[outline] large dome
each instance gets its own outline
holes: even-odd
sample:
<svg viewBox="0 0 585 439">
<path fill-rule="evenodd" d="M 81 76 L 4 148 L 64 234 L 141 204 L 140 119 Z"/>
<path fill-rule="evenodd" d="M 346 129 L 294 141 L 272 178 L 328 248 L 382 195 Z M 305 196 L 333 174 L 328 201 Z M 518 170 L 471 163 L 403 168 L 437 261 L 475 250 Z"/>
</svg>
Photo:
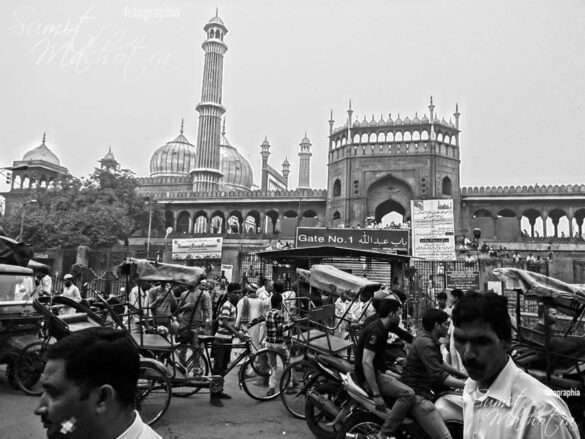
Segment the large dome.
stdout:
<svg viewBox="0 0 585 439">
<path fill-rule="evenodd" d="M 58 157 L 45 145 L 45 135 L 43 135 L 43 139 L 41 145 L 26 152 L 22 160 L 25 161 L 44 161 L 56 165 L 60 166 L 60 161 Z"/>
<path fill-rule="evenodd" d="M 239 191 L 252 189 L 253 183 L 253 174 L 252 169 L 249 163 L 229 142 L 223 133 L 220 142 L 220 171 L 224 175 L 220 181 L 221 189 L 227 191 L 237 190 Z"/>
<path fill-rule="evenodd" d="M 150 177 L 165 176 L 188 176 L 191 169 L 196 167 L 196 149 L 186 138 L 183 134 L 183 125 L 181 129 L 179 136 L 175 139 L 167 143 L 156 150 L 151 158 L 150 165 Z"/>
</svg>

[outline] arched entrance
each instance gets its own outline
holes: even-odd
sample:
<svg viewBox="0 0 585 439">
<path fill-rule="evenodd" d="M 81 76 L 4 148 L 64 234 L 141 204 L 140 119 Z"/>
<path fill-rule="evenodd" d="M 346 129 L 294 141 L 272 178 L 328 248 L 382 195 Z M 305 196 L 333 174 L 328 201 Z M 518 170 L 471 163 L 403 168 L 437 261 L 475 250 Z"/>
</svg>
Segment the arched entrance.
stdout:
<svg viewBox="0 0 585 439">
<path fill-rule="evenodd" d="M 382 222 L 382 219 L 390 225 L 393 220 L 395 224 L 408 221 L 410 218 L 410 201 L 412 198 L 412 189 L 406 182 L 390 175 L 386 175 L 370 185 L 367 191 L 367 218 L 374 218 L 376 223 Z M 364 225 L 368 222 L 364 218 Z"/>
<path fill-rule="evenodd" d="M 394 200 L 390 199 L 383 202 L 376 207 L 375 212 L 374 218 L 376 224 L 380 224 L 383 226 L 398 225 L 405 222 L 405 218 L 406 212 L 405 208 L 399 203 Z"/>
</svg>

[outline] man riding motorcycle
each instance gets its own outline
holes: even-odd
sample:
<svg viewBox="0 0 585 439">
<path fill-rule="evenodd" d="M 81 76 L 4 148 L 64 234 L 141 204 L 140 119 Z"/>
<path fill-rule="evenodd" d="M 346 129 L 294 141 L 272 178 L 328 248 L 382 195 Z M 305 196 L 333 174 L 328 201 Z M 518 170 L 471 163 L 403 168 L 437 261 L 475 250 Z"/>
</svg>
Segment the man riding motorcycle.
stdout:
<svg viewBox="0 0 585 439">
<path fill-rule="evenodd" d="M 423 331 L 415 339 L 411 347 L 401 378 L 403 383 L 411 387 L 416 394 L 415 403 L 411 411 L 412 415 L 432 439 L 450 439 L 451 435 L 440 415 L 433 404 L 431 390 L 445 386 L 463 389 L 465 382 L 450 375 L 443 366 L 443 361 L 440 347 L 439 338 L 446 336 L 449 328 L 449 316 L 443 311 L 434 308 L 424 311 L 422 318 Z"/>
<path fill-rule="evenodd" d="M 390 293 L 382 290 L 374 293 L 373 304 L 377 313 L 377 318 L 369 318 L 361 334 L 356 347 L 355 364 L 355 375 L 358 381 L 373 397 L 377 410 L 385 411 L 385 402 L 382 396 L 391 398 L 396 401 L 389 413 L 377 437 L 381 439 L 392 438 L 394 433 L 416 402 L 414 391 L 408 386 L 400 382 L 397 378 L 384 373 L 386 369 L 385 354 L 388 336 L 390 329 L 396 330 L 400 321 L 400 315 L 402 303 L 396 294 Z"/>
</svg>

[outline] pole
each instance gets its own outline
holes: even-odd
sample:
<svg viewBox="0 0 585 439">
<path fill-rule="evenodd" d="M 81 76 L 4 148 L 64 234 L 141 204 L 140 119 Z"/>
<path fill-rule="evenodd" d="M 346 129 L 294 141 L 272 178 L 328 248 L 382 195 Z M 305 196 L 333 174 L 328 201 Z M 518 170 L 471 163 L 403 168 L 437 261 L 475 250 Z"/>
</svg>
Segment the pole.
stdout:
<svg viewBox="0 0 585 439">
<path fill-rule="evenodd" d="M 146 254 L 147 252 L 146 259 L 150 258 L 149 257 L 150 242 L 151 234 L 152 212 L 152 202 L 149 202 L 149 221 L 148 230 L 147 245 Z"/>
<path fill-rule="evenodd" d="M 20 232 L 19 237 L 20 241 L 23 241 L 23 232 L 24 224 L 25 210 L 26 202 L 24 202 L 22 206 L 22 212 L 21 219 Z"/>
</svg>

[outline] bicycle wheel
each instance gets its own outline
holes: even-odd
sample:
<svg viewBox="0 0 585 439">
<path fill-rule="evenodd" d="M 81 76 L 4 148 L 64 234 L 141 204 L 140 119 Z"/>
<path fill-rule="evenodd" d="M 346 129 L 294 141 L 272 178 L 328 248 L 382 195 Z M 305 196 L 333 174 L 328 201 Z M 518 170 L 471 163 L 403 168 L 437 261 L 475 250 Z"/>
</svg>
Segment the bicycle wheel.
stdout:
<svg viewBox="0 0 585 439">
<path fill-rule="evenodd" d="M 16 383 L 21 390 L 27 394 L 33 396 L 37 396 L 41 395 L 43 391 L 40 382 L 40 378 L 43 372 L 46 363 L 45 354 L 49 346 L 47 342 L 43 341 L 36 341 L 25 346 L 16 359 L 14 367 L 14 378 Z"/>
<path fill-rule="evenodd" d="M 191 396 L 201 390 L 201 382 L 195 379 L 201 377 L 208 376 L 210 368 L 209 362 L 205 355 L 204 349 L 196 347 L 192 345 L 179 345 L 174 351 L 174 355 L 175 379 L 173 380 L 172 393 L 174 396 L 185 397 Z"/>
<path fill-rule="evenodd" d="M 306 394 L 299 394 L 300 391 L 304 389 L 305 384 L 312 372 L 317 372 L 312 362 L 308 360 L 301 359 L 289 364 L 285 369 L 282 375 L 280 383 L 280 397 L 286 409 L 295 417 L 301 419 L 305 419 L 305 408 Z"/>
<path fill-rule="evenodd" d="M 276 350 L 264 348 L 251 355 L 240 369 L 240 383 L 246 393 L 254 399 L 261 401 L 265 401 L 274 399 L 280 395 L 280 378 L 287 364 L 286 360 L 283 354 Z"/>
<path fill-rule="evenodd" d="M 136 408 L 144 422 L 151 425 L 157 422 L 164 414 L 169 407 L 171 396 L 171 388 L 169 380 L 166 374 L 154 365 L 145 362 L 141 362 L 137 387 L 136 404 Z"/>
</svg>

